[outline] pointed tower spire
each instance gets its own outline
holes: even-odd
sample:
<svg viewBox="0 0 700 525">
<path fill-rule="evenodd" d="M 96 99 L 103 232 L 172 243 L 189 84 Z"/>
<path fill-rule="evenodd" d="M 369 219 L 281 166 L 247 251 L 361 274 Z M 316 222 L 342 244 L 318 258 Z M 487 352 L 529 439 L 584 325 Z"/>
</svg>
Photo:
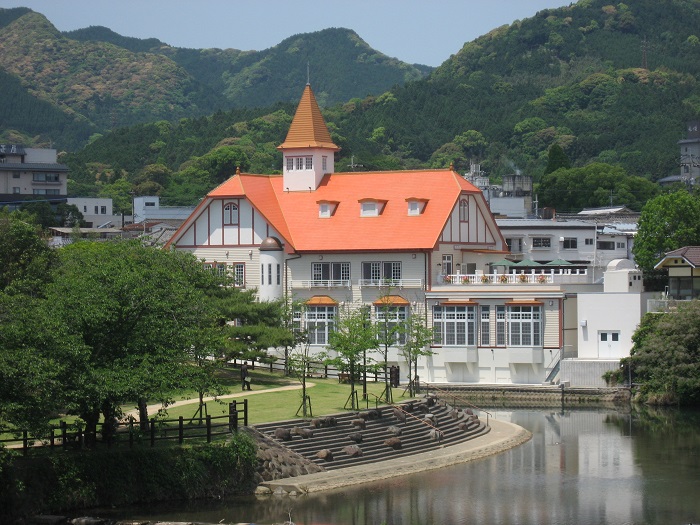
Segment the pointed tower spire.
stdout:
<svg viewBox="0 0 700 525">
<path fill-rule="evenodd" d="M 334 172 L 334 153 L 341 148 L 334 144 L 311 87 L 307 84 L 303 92 L 285 141 L 277 148 L 283 152 L 283 170 L 285 190 L 294 191 L 307 191 L 317 188 L 324 174 Z"/>
</svg>

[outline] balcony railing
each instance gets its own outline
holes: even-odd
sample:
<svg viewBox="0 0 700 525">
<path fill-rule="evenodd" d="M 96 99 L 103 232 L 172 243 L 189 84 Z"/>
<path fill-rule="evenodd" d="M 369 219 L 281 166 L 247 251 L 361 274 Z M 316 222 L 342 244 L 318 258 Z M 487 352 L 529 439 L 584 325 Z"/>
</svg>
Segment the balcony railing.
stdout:
<svg viewBox="0 0 700 525">
<path fill-rule="evenodd" d="M 361 287 L 385 287 L 408 288 L 420 288 L 424 285 L 422 279 L 360 279 L 357 284 Z"/>
<path fill-rule="evenodd" d="M 522 274 L 453 274 L 445 276 L 438 276 L 437 284 L 454 285 L 479 285 L 502 284 L 550 284 L 554 282 L 553 274 L 546 274 L 542 273 L 538 274 Z"/>
<path fill-rule="evenodd" d="M 423 285 L 423 279 L 359 279 L 356 284 L 361 287 L 384 287 L 407 288 L 421 288 Z M 291 280 L 291 288 L 304 288 L 308 289 L 313 288 L 350 288 L 353 284 L 353 280 Z"/>
<path fill-rule="evenodd" d="M 350 288 L 352 283 L 351 280 L 293 280 L 291 283 L 292 288 L 337 288 L 341 287 Z"/>
</svg>

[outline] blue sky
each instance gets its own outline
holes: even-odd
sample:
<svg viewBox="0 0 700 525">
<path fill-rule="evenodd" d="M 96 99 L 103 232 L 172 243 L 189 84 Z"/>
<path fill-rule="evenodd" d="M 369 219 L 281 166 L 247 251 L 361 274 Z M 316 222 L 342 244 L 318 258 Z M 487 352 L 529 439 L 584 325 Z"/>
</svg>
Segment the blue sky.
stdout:
<svg viewBox="0 0 700 525">
<path fill-rule="evenodd" d="M 459 50 L 463 44 L 499 26 L 533 16 L 538 10 L 570 4 L 563 0 L 273 0 L 143 0 L 0 0 L 0 7 L 27 7 L 45 15 L 61 32 L 96 25 L 106 26 L 122 35 L 143 38 L 155 37 L 173 46 L 196 48 L 232 48 L 244 50 L 262 50 L 273 46 L 289 36 L 334 27 L 346 27 L 354 30 L 372 47 L 388 55 L 407 62 L 437 66 Z"/>
</svg>

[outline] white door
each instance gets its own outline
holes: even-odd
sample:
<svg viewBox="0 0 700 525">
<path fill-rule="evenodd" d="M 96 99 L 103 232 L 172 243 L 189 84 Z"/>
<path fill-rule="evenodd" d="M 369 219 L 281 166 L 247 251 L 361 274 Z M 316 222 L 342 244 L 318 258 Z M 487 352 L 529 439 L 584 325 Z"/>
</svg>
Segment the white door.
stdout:
<svg viewBox="0 0 700 525">
<path fill-rule="evenodd" d="M 598 352 L 599 358 L 605 359 L 612 358 L 618 358 L 620 349 L 620 331 L 600 331 L 598 334 Z"/>
</svg>

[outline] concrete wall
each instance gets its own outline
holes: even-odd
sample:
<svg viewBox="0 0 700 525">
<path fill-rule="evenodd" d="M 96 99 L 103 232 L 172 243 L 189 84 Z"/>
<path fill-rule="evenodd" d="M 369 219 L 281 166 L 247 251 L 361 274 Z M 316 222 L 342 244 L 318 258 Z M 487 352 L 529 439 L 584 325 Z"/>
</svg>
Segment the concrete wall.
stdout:
<svg viewBox="0 0 700 525">
<path fill-rule="evenodd" d="M 602 377 L 605 372 L 613 370 L 618 370 L 620 365 L 618 360 L 583 360 L 565 359 L 561 363 L 560 379 L 561 383 L 567 383 L 572 387 L 590 387 L 603 388 L 608 386 Z"/>
</svg>

